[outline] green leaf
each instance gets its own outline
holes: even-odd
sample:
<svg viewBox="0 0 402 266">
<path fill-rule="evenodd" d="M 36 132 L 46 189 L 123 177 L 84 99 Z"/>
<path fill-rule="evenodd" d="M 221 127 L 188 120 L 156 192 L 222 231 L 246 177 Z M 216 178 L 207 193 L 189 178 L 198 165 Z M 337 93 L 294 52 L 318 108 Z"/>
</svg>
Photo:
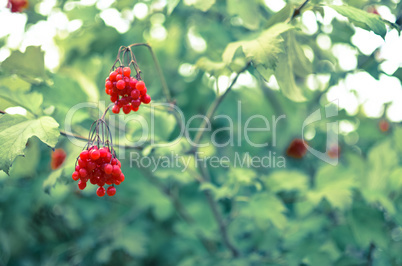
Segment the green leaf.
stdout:
<svg viewBox="0 0 402 266">
<path fill-rule="evenodd" d="M 251 40 L 247 40 L 234 42 L 228 44 L 222 56 L 224 62 L 227 64 L 231 63 L 236 52 L 240 47 L 245 55 L 247 59 L 251 61 L 254 65 L 255 68 L 261 65 L 266 68 L 275 68 L 278 60 L 278 56 L 283 50 L 280 45 L 283 39 L 280 34 L 289 30 L 293 27 L 289 24 L 279 23 L 262 32 L 257 38 Z"/>
<path fill-rule="evenodd" d="M 305 191 L 308 187 L 308 176 L 298 171 L 292 171 L 282 170 L 280 171 L 276 171 L 264 179 L 267 189 L 274 192 L 299 190 L 300 191 Z"/>
<path fill-rule="evenodd" d="M 42 112 L 41 106 L 43 101 L 43 97 L 42 94 L 38 93 L 38 92 L 26 93 L 10 91 L 10 90 L 4 87 L 0 87 L 0 98 L 1 98 L 7 101 L 7 106 L 2 106 L 2 108 L 6 108 L 12 106 L 20 106 L 24 108 L 30 112 L 31 113 L 36 115 L 40 115 Z"/>
<path fill-rule="evenodd" d="M 327 165 L 318 170 L 315 179 L 315 188 L 307 194 L 308 198 L 317 205 L 324 198 L 328 200 L 335 208 L 343 209 L 349 206 L 352 202 L 353 188 L 356 187 L 356 177 L 354 171 L 349 169 L 344 168 L 340 166 L 334 167 L 330 165 Z"/>
<path fill-rule="evenodd" d="M 284 22 L 291 17 L 292 14 L 294 10 L 294 6 L 291 4 L 287 4 L 286 6 L 279 11 L 272 15 L 269 19 L 267 23 L 266 27 L 270 27 L 278 23 Z"/>
<path fill-rule="evenodd" d="M 269 222 L 279 229 L 283 229 L 286 225 L 287 219 L 284 213 L 287 210 L 283 204 L 275 195 L 266 193 L 260 193 L 254 195 L 250 200 L 249 204 L 244 210 L 244 215 L 254 218 L 255 221 L 258 227 L 265 229 L 269 226 Z"/>
<path fill-rule="evenodd" d="M 386 188 L 387 184 L 388 177 L 391 173 L 398 165 L 398 155 L 393 148 L 392 144 L 390 140 L 387 140 L 373 147 L 368 154 L 369 172 L 363 181 L 366 187 L 375 190 L 381 190 Z"/>
<path fill-rule="evenodd" d="M 44 61 L 44 53 L 39 47 L 29 46 L 23 54 L 19 51 L 15 51 L 1 64 L 1 68 L 11 73 L 15 73 L 23 77 L 26 77 L 32 79 L 38 79 L 42 80 L 46 78 L 45 74 Z"/>
<path fill-rule="evenodd" d="M 305 101 L 306 99 L 302 92 L 301 88 L 297 86 L 294 75 L 304 77 L 312 72 L 312 64 L 309 60 L 305 55 L 303 50 L 300 45 L 296 40 L 294 31 L 289 31 L 284 34 L 286 50 L 286 52 L 279 55 L 279 61 L 276 69 L 275 70 L 275 76 L 279 86 L 283 94 L 288 98 L 294 101 L 298 102 Z"/>
<path fill-rule="evenodd" d="M 52 171 L 43 183 L 43 188 L 46 193 L 50 194 L 50 190 L 55 186 L 57 182 L 63 174 L 64 172 L 64 168 L 61 168 L 54 171 Z"/>
<path fill-rule="evenodd" d="M 43 84 L 39 86 L 33 86 L 33 89 L 43 95 L 43 107 L 48 108 L 55 105 L 55 109 L 52 115 L 60 125 L 62 128 L 65 122 L 67 113 L 73 109 L 71 108 L 80 103 L 87 102 L 88 99 L 85 93 L 77 82 L 71 78 L 67 76 L 57 75 L 52 76 L 53 83 L 54 82 L 52 86 L 48 86 Z M 78 123 L 87 118 L 90 117 L 90 111 L 96 112 L 96 109 L 85 107 L 87 108 L 80 108 L 76 110 L 73 117 L 72 124 Z"/>
<path fill-rule="evenodd" d="M 294 75 L 293 70 L 294 59 L 290 57 L 289 53 L 282 53 L 279 57 L 279 61 L 275 70 L 275 76 L 282 93 L 288 98 L 296 102 L 301 102 L 306 100 L 305 96 L 303 95 L 301 90 L 296 84 Z"/>
<path fill-rule="evenodd" d="M 232 0 L 227 0 L 227 12 L 231 15 L 237 15 L 242 19 L 243 23 L 244 26 L 249 29 L 254 30 L 258 29 L 260 24 L 260 18 L 258 2 L 254 1 Z"/>
<path fill-rule="evenodd" d="M 17 156 L 24 155 L 24 151 L 27 142 L 32 136 L 36 136 L 43 142 L 49 146 L 54 147 L 58 140 L 60 133 L 58 129 L 59 124 L 52 118 L 47 116 L 41 117 L 37 119 L 31 120 L 19 115 L 7 115 L 7 114 L 0 117 L 0 143 L 2 144 L 0 147 L 0 170 L 5 171 L 8 175 L 10 167 Z"/>
<path fill-rule="evenodd" d="M 293 70 L 296 75 L 302 77 L 304 77 L 312 73 L 312 64 L 310 61 L 306 56 L 299 42 L 297 42 L 295 34 L 295 31 L 289 31 L 284 34 L 286 35 L 287 53 L 289 58 L 292 58 L 293 66 Z"/>
<path fill-rule="evenodd" d="M 348 221 L 351 227 L 354 238 L 355 236 L 356 242 L 363 248 L 367 248 L 372 242 L 377 246 L 386 248 L 387 244 L 387 238 L 388 234 L 385 230 L 384 223 L 384 216 L 381 211 L 374 209 L 360 203 L 355 205 L 348 217 Z"/>
<path fill-rule="evenodd" d="M 194 7 L 204 12 L 208 11 L 215 3 L 215 0 L 192 0 L 191 3 Z"/>
<path fill-rule="evenodd" d="M 370 30 L 384 38 L 387 32 L 385 24 L 381 17 L 377 15 L 369 13 L 351 6 L 342 6 L 328 5 L 340 14 L 346 17 L 352 22 L 356 24 L 356 25 L 365 29 Z"/>
<path fill-rule="evenodd" d="M 180 0 L 168 0 L 167 3 L 167 14 L 168 16 L 171 15 L 174 10 L 178 4 L 179 4 Z"/>
<path fill-rule="evenodd" d="M 229 75 L 231 72 L 228 68 L 226 64 L 223 62 L 216 62 L 212 61 L 205 57 L 202 57 L 197 61 L 196 66 L 197 67 L 202 70 L 212 75 L 212 76 Z"/>
</svg>

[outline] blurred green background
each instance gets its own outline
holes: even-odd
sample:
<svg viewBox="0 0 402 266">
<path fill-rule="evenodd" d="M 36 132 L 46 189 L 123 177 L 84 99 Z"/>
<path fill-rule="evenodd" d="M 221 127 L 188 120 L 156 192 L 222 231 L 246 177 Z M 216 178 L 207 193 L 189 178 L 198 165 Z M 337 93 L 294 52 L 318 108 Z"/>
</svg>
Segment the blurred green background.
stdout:
<svg viewBox="0 0 402 266">
<path fill-rule="evenodd" d="M 401 100 L 402 60 L 399 31 L 401 4 L 398 0 L 378 1 L 360 0 L 344 2 L 342 7 L 331 6 L 332 1 L 307 1 L 299 16 L 291 17 L 304 1 L 174 0 L 142 1 L 88 1 L 30 0 L 28 8 L 19 13 L 11 13 L 4 0 L 0 4 L 0 110 L 8 113 L 0 116 L 0 199 L 0 265 L 353 265 L 402 265 L 402 169 L 400 157 L 402 153 Z M 80 192 L 71 177 L 76 159 L 81 148 L 59 133 L 67 131 L 86 136 L 93 121 L 99 118 L 110 100 L 104 91 L 104 82 L 116 57 L 119 46 L 143 42 L 150 43 L 159 60 L 174 102 L 183 113 L 186 122 L 195 115 L 205 115 L 212 102 L 223 94 L 239 71 L 250 63 L 214 113 L 232 118 L 233 125 L 226 119 L 211 119 L 211 131 L 204 134 L 200 143 L 210 143 L 213 132 L 218 143 L 224 143 L 233 137 L 235 145 L 200 147 L 201 156 L 229 157 L 230 162 L 223 167 L 190 167 L 184 170 L 182 165 L 170 168 L 138 167 L 130 162 L 130 151 L 150 159 L 175 154 L 194 163 L 190 142 L 183 138 L 173 145 L 161 148 L 145 143 L 141 150 L 116 148 L 126 178 L 113 197 L 98 198 L 92 185 Z M 151 108 L 142 105 L 139 112 L 123 116 L 110 113 L 106 118 L 115 134 L 115 144 L 131 145 L 140 138 L 142 131 L 138 123 L 125 121 L 142 117 L 149 122 L 151 118 Z M 339 122 L 339 141 L 331 143 L 332 157 L 338 164 L 332 166 L 308 152 L 298 160 L 287 151 L 293 139 L 305 138 L 313 149 L 326 152 L 327 123 Z M 149 51 L 144 47 L 134 47 L 134 52 L 153 103 L 166 103 L 161 82 Z M 155 112 L 155 142 L 166 143 L 175 140 L 181 131 L 174 116 L 164 110 Z M 248 133 L 254 143 L 269 143 L 268 147 L 256 147 L 244 138 L 245 121 L 255 115 L 265 116 L 272 127 L 273 117 L 286 116 L 274 130 Z M 233 163 L 236 155 L 247 161 L 251 157 L 284 158 L 285 165 L 239 167 Z M 51 147 L 65 150 L 67 156 L 60 168 L 54 170 L 50 168 L 52 152 Z M 339 100 L 339 114 L 335 117 L 325 119 L 324 107 L 335 99 Z M 304 120 L 317 109 L 322 111 L 323 119 L 302 129 Z M 65 119 L 72 107 L 85 102 L 92 103 L 74 113 L 71 126 Z M 263 119 L 253 119 L 248 127 L 265 128 Z M 190 127 L 197 127 L 202 119 L 195 119 Z M 234 127 L 233 136 L 225 128 Z"/>
</svg>

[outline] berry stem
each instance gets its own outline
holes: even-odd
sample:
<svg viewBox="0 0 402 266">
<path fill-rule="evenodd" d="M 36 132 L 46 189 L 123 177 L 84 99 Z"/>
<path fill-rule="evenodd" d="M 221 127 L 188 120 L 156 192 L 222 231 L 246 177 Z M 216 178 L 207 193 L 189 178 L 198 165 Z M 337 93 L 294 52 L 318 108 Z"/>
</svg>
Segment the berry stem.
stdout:
<svg viewBox="0 0 402 266">
<path fill-rule="evenodd" d="M 139 46 L 143 46 L 147 47 L 151 55 L 155 65 L 157 72 L 158 75 L 161 81 L 163 92 L 168 102 L 170 103 L 172 102 L 172 98 L 166 80 L 164 76 L 160 65 L 155 53 L 154 52 L 151 46 L 147 43 L 136 43 L 129 46 L 128 47 L 130 48 Z"/>
</svg>

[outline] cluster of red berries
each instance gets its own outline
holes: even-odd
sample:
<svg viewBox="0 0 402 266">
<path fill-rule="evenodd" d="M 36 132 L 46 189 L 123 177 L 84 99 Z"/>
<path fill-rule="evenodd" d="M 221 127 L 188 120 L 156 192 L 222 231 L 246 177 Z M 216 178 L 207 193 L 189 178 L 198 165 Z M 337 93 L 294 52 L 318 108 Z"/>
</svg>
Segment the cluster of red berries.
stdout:
<svg viewBox="0 0 402 266">
<path fill-rule="evenodd" d="M 111 102 L 115 103 L 112 109 L 112 113 L 118 114 L 121 108 L 126 115 L 132 111 L 137 112 L 141 103 L 147 104 L 151 102 L 151 97 L 147 93 L 147 89 L 144 82 L 135 78 L 130 76 L 132 70 L 128 67 L 118 67 L 114 72 L 113 70 L 106 79 L 105 86 L 105 91 L 110 97 Z"/>
<path fill-rule="evenodd" d="M 64 150 L 62 149 L 56 149 L 51 155 L 51 169 L 54 170 L 58 169 L 63 163 L 66 157 L 66 154 Z"/>
<path fill-rule="evenodd" d="M 121 170 L 121 164 L 119 160 L 113 156 L 108 147 L 97 148 L 97 146 L 93 146 L 88 149 L 82 151 L 77 161 L 79 165 L 76 165 L 75 171 L 72 175 L 72 179 L 75 181 L 79 181 L 78 186 L 81 190 L 85 189 L 88 179 L 91 184 L 98 185 L 99 187 L 96 192 L 99 197 L 104 196 L 106 192 L 110 196 L 115 195 L 116 191 L 114 185 L 118 185 L 124 181 L 125 177 Z M 111 185 L 105 191 L 104 185 Z"/>
<path fill-rule="evenodd" d="M 21 12 L 28 7 L 29 3 L 27 0 L 8 0 L 8 2 L 7 7 L 11 9 L 11 12 L 15 13 L 16 12 Z"/>
</svg>

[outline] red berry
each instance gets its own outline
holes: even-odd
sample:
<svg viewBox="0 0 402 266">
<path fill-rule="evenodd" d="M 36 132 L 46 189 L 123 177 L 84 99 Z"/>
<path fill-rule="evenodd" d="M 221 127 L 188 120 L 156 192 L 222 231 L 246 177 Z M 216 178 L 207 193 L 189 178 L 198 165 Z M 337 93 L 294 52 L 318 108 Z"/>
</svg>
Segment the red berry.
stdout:
<svg viewBox="0 0 402 266">
<path fill-rule="evenodd" d="M 106 164 L 104 168 L 104 172 L 107 174 L 111 174 L 113 170 L 113 166 L 110 164 Z"/>
<path fill-rule="evenodd" d="M 294 139 L 290 144 L 286 152 L 288 156 L 298 159 L 301 159 L 306 154 L 307 150 L 306 146 L 307 144 L 306 142 L 301 139 Z"/>
<path fill-rule="evenodd" d="M 147 94 L 141 97 L 141 101 L 146 104 L 149 104 L 151 100 L 151 97 Z"/>
<path fill-rule="evenodd" d="M 88 163 L 80 158 L 78 160 L 78 164 L 80 167 L 81 168 L 86 168 L 87 164 Z"/>
<path fill-rule="evenodd" d="M 136 87 L 137 82 L 138 82 L 135 78 L 131 78 L 129 82 L 130 87 L 133 89 L 137 88 Z"/>
<path fill-rule="evenodd" d="M 144 89 L 140 91 L 141 96 L 142 95 L 146 95 L 147 91 L 147 90 L 146 86 Z"/>
<path fill-rule="evenodd" d="M 132 70 L 128 67 L 124 67 L 123 70 L 123 72 L 124 76 L 129 77 L 130 77 L 131 71 Z"/>
<path fill-rule="evenodd" d="M 86 169 L 80 169 L 79 172 L 80 177 L 86 178 L 85 177 L 87 176 L 87 172 Z"/>
<path fill-rule="evenodd" d="M 104 159 L 105 162 L 110 162 L 112 158 L 112 154 L 108 151 L 108 152 L 105 158 Z"/>
<path fill-rule="evenodd" d="M 131 96 L 134 100 L 138 99 L 140 95 L 140 91 L 136 89 L 133 89 L 131 92 Z"/>
<path fill-rule="evenodd" d="M 384 119 L 382 119 L 379 123 L 379 127 L 380 131 L 385 132 L 387 132 L 388 131 L 390 126 L 388 121 Z"/>
<path fill-rule="evenodd" d="M 99 150 L 101 159 L 102 158 L 103 158 L 107 156 L 108 150 L 107 152 L 106 148 L 102 148 L 100 149 Z"/>
<path fill-rule="evenodd" d="M 97 180 L 98 182 L 97 178 L 93 176 L 93 177 L 89 179 L 90 183 L 94 185 L 97 184 Z"/>
<path fill-rule="evenodd" d="M 123 112 L 126 114 L 130 113 L 131 109 L 131 106 L 129 105 L 124 105 L 123 108 Z"/>
<path fill-rule="evenodd" d="M 131 106 L 132 111 L 137 112 L 139 109 L 139 107 L 137 107 Z"/>
<path fill-rule="evenodd" d="M 125 82 L 122 80 L 118 80 L 120 81 L 117 81 L 116 85 L 117 89 L 122 90 L 125 88 Z"/>
<path fill-rule="evenodd" d="M 335 144 L 336 145 L 331 146 L 327 153 L 330 158 L 339 158 L 340 152 L 340 148 L 339 146 Z"/>
<path fill-rule="evenodd" d="M 116 77 L 116 81 L 119 81 L 123 79 L 123 76 L 120 74 L 119 73 Z"/>
<path fill-rule="evenodd" d="M 103 197 L 105 194 L 105 188 L 103 187 L 99 187 L 96 192 L 99 197 Z"/>
<path fill-rule="evenodd" d="M 90 171 L 94 170 L 96 168 L 96 164 L 93 162 L 91 161 L 87 163 L 87 169 Z"/>
<path fill-rule="evenodd" d="M 141 103 L 141 100 L 140 99 L 136 99 L 131 101 L 131 105 L 134 107 L 139 107 Z"/>
<path fill-rule="evenodd" d="M 111 90 L 113 87 L 113 83 L 110 81 L 106 81 L 105 86 L 105 88 Z"/>
<path fill-rule="evenodd" d="M 142 90 L 145 88 L 145 83 L 142 81 L 138 81 L 136 85 L 136 88 L 141 91 Z"/>
<path fill-rule="evenodd" d="M 119 106 L 115 104 L 112 109 L 112 112 L 116 114 L 117 114 L 121 111 L 120 110 Z"/>
<path fill-rule="evenodd" d="M 116 81 L 116 77 L 118 73 L 115 71 L 114 71 L 110 73 L 109 78 L 111 82 L 112 82 Z"/>
<path fill-rule="evenodd" d="M 114 176 L 120 176 L 121 172 L 121 170 L 119 166 L 118 165 L 114 165 L 113 167 L 112 174 Z"/>
<path fill-rule="evenodd" d="M 78 164 L 75 168 L 75 172 L 76 170 L 78 172 L 80 168 L 80 166 Z"/>
<path fill-rule="evenodd" d="M 122 108 L 124 104 L 125 105 L 129 103 L 129 101 L 128 97 L 122 97 L 120 101 L 121 106 Z"/>
<path fill-rule="evenodd" d="M 123 173 L 121 173 L 119 177 L 119 181 L 122 182 L 125 180 L 125 177 Z"/>
<path fill-rule="evenodd" d="M 119 96 L 116 94 L 112 93 L 110 97 L 111 102 L 114 102 L 118 100 Z"/>
<path fill-rule="evenodd" d="M 74 181 L 80 180 L 79 179 L 79 174 L 76 170 L 74 173 L 73 171 L 72 178 Z"/>
<path fill-rule="evenodd" d="M 93 149 L 95 150 L 91 150 L 90 154 L 90 158 L 93 160 L 96 160 L 100 158 L 100 154 L 99 150 Z"/>
<path fill-rule="evenodd" d="M 80 158 L 83 160 L 87 160 L 89 157 L 89 155 L 88 150 L 83 150 L 80 154 Z"/>
<path fill-rule="evenodd" d="M 112 186 L 111 186 L 109 187 L 108 187 L 107 191 L 107 195 L 110 196 L 114 196 L 116 193 L 116 188 Z"/>
<path fill-rule="evenodd" d="M 59 168 L 63 163 L 66 157 L 66 154 L 64 150 L 62 149 L 57 149 L 52 153 L 51 158 L 51 168 L 54 170 Z"/>
<path fill-rule="evenodd" d="M 78 183 L 78 186 L 80 190 L 81 190 L 85 189 L 86 185 L 86 182 L 83 182 L 81 179 Z"/>
</svg>

